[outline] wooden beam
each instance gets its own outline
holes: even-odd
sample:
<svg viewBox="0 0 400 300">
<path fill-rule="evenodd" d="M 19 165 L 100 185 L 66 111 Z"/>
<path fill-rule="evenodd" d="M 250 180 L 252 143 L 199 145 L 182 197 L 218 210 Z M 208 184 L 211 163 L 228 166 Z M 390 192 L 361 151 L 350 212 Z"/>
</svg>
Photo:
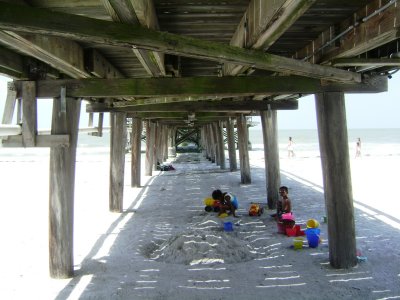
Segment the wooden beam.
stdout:
<svg viewBox="0 0 400 300">
<path fill-rule="evenodd" d="M 114 108 L 101 103 L 87 104 L 87 112 L 111 112 L 115 111 L 128 112 L 199 112 L 230 112 L 234 111 L 239 112 L 247 112 L 250 110 L 263 110 L 268 109 L 269 105 L 272 109 L 281 110 L 294 110 L 298 108 L 298 101 L 294 100 L 268 101 L 269 100 L 261 101 L 254 101 L 251 100 L 247 101 L 202 101 L 190 103 L 185 102 L 183 103 L 158 104 L 152 105 L 130 106 Z"/>
<path fill-rule="evenodd" d="M 109 208 L 110 212 L 114 212 L 121 213 L 123 209 L 124 176 L 125 156 L 126 134 L 126 113 L 112 113 L 110 116 L 111 129 L 110 144 L 111 144 L 110 151 L 110 178 L 109 201 Z"/>
<path fill-rule="evenodd" d="M 85 58 L 85 69 L 89 72 L 94 76 L 98 78 L 121 78 L 126 77 L 113 65 L 98 51 L 94 49 L 87 49 L 84 54 Z"/>
<path fill-rule="evenodd" d="M 24 53 L 48 64 L 60 71 L 74 78 L 87 78 L 91 76 L 84 70 L 83 50 L 77 43 L 58 37 L 51 36 L 47 37 L 36 35 L 32 35 L 17 33 L 10 31 L 4 32 L 0 31 L 0 40 L 4 43 Z M 28 10 L 30 8 L 24 8 Z"/>
<path fill-rule="evenodd" d="M 271 110 L 261 111 L 260 114 L 262 125 L 263 136 L 264 150 L 265 170 L 267 197 L 268 208 L 272 209 L 276 208 L 276 205 L 279 200 L 279 189 L 281 181 L 280 174 L 279 150 L 278 143 L 277 120 L 277 110 Z"/>
<path fill-rule="evenodd" d="M 52 125 L 52 134 L 68 134 L 71 138 L 69 147 L 58 145 L 50 148 L 50 178 L 49 185 L 50 189 L 49 198 L 49 260 L 50 276 L 54 278 L 67 278 L 73 276 L 74 270 L 73 243 L 74 197 L 75 175 L 76 153 L 78 134 L 80 110 L 80 100 L 76 101 L 72 101 L 68 100 L 65 108 L 59 99 L 55 99 L 53 104 Z"/>
<path fill-rule="evenodd" d="M 222 63 L 229 62 L 282 73 L 287 73 L 340 82 L 361 82 L 360 74 L 337 69 L 270 54 L 255 50 L 249 50 L 173 34 L 129 25 L 111 22 L 75 15 L 61 13 L 39 8 L 32 8 L 21 10 L 21 6 L 0 2 L 0 28 L 6 30 L 45 34 L 110 45 L 138 48 L 220 62 Z"/>
<path fill-rule="evenodd" d="M 24 146 L 29 147 L 34 147 L 36 143 L 37 127 L 37 107 L 36 90 L 36 86 L 34 81 L 25 81 L 22 85 L 22 130 L 22 137 Z"/>
<path fill-rule="evenodd" d="M 265 51 L 316 1 L 317 0 L 252 0 L 244 15 L 231 40 L 230 45 L 243 48 L 262 49 Z M 235 75 L 246 72 L 249 67 L 228 64 L 224 66 L 224 75 Z"/>
<path fill-rule="evenodd" d="M 127 117 L 138 118 L 151 119 L 155 118 L 170 119 L 188 119 L 188 113 L 186 112 L 179 112 L 168 111 L 164 112 L 134 112 L 128 113 Z M 236 117 L 237 115 L 236 113 L 232 112 L 199 112 L 195 114 L 195 118 L 196 120 L 200 119 L 213 118 Z M 251 114 L 252 110 L 248 110 L 247 114 Z"/>
<path fill-rule="evenodd" d="M 292 94 L 296 93 L 307 94 L 321 92 L 329 92 L 342 91 L 346 93 L 372 93 L 383 92 L 387 90 L 387 78 L 377 77 L 365 78 L 362 83 L 352 84 L 347 84 L 333 83 L 304 77 L 294 76 L 252 77 L 196 77 L 176 78 L 100 79 L 40 80 L 37 81 L 37 98 L 49 98 L 57 96 L 61 87 L 65 86 L 67 90 L 67 96 L 72 97 L 95 98 L 114 97 L 118 98 L 131 97 L 155 97 L 157 96 L 166 97 L 184 96 L 182 97 L 205 96 L 240 96 L 274 94 Z M 21 81 L 15 82 L 17 88 L 21 85 Z"/>
<path fill-rule="evenodd" d="M 322 93 L 316 95 L 316 105 L 319 142 L 321 153 L 321 161 L 323 174 L 324 192 L 328 223 L 329 253 L 330 264 L 335 268 L 351 268 L 357 264 L 356 251 L 356 239 L 351 176 L 347 130 L 344 93 Z"/>
<path fill-rule="evenodd" d="M 54 134 L 50 135 L 36 135 L 35 139 L 36 143 L 34 147 L 58 147 L 56 146 L 68 147 L 70 144 L 70 140 L 69 135 L 59 135 Z M 2 142 L 3 147 L 28 147 L 24 144 L 22 136 L 9 136 L 7 139 L 3 139 Z"/>
<path fill-rule="evenodd" d="M 228 151 L 229 159 L 230 171 L 232 172 L 237 170 L 237 166 L 236 147 L 235 142 L 234 129 L 233 118 L 228 118 L 226 122 L 227 139 L 228 145 Z"/>
<path fill-rule="evenodd" d="M 242 115 L 237 118 L 237 130 L 238 138 L 239 154 L 241 181 L 242 184 L 251 184 L 251 177 L 249 157 L 248 148 L 248 134 L 246 117 Z"/>
<path fill-rule="evenodd" d="M 387 5 L 386 1 L 375 0 L 340 24 L 339 28 L 344 28 L 342 32 L 337 32 L 333 26 L 323 32 L 307 46 L 296 52 L 295 57 L 300 58 L 307 58 L 308 61 L 323 63 L 327 63 L 335 58 L 353 57 L 398 39 L 400 35 L 399 31 L 400 23 L 400 5 L 394 5 L 394 1 L 388 7 L 379 13 L 375 13 L 380 8 Z"/>
<path fill-rule="evenodd" d="M 0 74 L 2 74 L 10 76 L 13 78 L 20 78 L 24 77 L 25 71 L 23 65 L 23 60 L 22 56 L 5 48 L 0 46 Z"/>
<path fill-rule="evenodd" d="M 365 67 L 363 66 L 370 67 L 368 66 L 379 67 L 393 66 L 397 67 L 400 66 L 400 58 L 379 58 L 375 59 L 367 58 L 360 58 L 356 57 L 358 58 L 340 58 L 334 59 L 329 63 L 333 66 L 342 67 Z"/>
<path fill-rule="evenodd" d="M 112 0 L 102 0 L 104 6 L 112 18 L 114 22 L 119 22 L 134 25 L 140 24 L 142 26 L 153 29 L 158 30 L 158 23 L 154 7 L 152 1 L 137 0 L 133 1 L 127 0 L 118 1 Z M 164 60 L 163 54 L 155 52 L 138 49 L 133 49 L 133 51 L 147 72 L 151 75 L 156 77 L 165 75 Z"/>
</svg>

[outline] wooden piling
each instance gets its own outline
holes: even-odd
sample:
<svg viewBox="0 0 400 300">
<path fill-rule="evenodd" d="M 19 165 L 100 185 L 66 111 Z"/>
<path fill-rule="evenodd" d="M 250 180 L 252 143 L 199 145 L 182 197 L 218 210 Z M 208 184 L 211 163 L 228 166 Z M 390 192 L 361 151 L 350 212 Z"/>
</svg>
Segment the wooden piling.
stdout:
<svg viewBox="0 0 400 300">
<path fill-rule="evenodd" d="M 131 187 L 141 187 L 141 145 L 142 123 L 142 118 L 132 118 L 132 130 L 131 139 L 132 143 L 131 148 Z"/>
<path fill-rule="evenodd" d="M 244 184 L 250 184 L 251 182 L 250 166 L 249 159 L 248 147 L 247 124 L 246 118 L 244 115 L 240 115 L 237 119 L 237 127 L 238 137 L 239 151 L 240 167 L 241 179 L 241 183 Z"/>
</svg>

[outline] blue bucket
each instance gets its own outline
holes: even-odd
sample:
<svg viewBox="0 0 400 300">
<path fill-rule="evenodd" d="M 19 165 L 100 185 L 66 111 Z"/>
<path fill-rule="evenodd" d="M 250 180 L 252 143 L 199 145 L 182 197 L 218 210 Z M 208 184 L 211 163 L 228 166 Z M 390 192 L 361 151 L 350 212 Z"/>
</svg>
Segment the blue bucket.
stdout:
<svg viewBox="0 0 400 300">
<path fill-rule="evenodd" d="M 310 228 L 306 230 L 305 231 L 306 235 L 309 246 L 309 247 L 314 248 L 318 247 L 319 242 L 320 230 L 319 228 Z"/>
<path fill-rule="evenodd" d="M 233 231 L 233 223 L 231 222 L 224 222 L 224 231 Z"/>
</svg>

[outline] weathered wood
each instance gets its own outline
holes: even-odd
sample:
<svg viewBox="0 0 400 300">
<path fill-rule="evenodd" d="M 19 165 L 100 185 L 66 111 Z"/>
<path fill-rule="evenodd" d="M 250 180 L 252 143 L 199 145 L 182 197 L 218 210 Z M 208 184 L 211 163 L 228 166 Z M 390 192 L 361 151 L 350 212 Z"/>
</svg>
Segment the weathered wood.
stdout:
<svg viewBox="0 0 400 300">
<path fill-rule="evenodd" d="M 400 66 L 400 58 L 377 58 L 373 59 L 369 58 L 361 58 L 358 57 L 354 58 L 340 58 L 334 59 L 329 63 L 333 66 L 344 67 L 368 67 L 372 66 L 375 67 L 396 66 Z"/>
<path fill-rule="evenodd" d="M 22 112 L 23 110 L 22 117 L 22 134 L 23 142 L 24 146 L 28 147 L 32 147 L 36 145 L 37 123 L 37 110 L 36 87 L 35 82 L 31 81 L 27 81 L 22 83 Z"/>
<path fill-rule="evenodd" d="M 96 77 L 101 78 L 121 78 L 126 77 L 98 51 L 94 49 L 89 49 L 84 52 L 85 66 L 86 70 Z"/>
<path fill-rule="evenodd" d="M 170 126 L 168 136 L 169 134 L 168 143 L 168 157 L 171 158 L 176 157 L 175 139 L 175 128 Z"/>
<path fill-rule="evenodd" d="M 125 156 L 126 134 L 126 113 L 112 113 L 110 116 L 111 129 L 110 144 L 111 142 L 110 157 L 110 178 L 109 201 L 109 210 L 112 212 L 122 212 L 123 208 L 124 175 Z"/>
<path fill-rule="evenodd" d="M 146 122 L 146 150 L 145 171 L 145 175 L 148 176 L 152 176 L 153 164 L 153 151 L 155 136 L 155 129 L 151 122 L 148 119 Z"/>
<path fill-rule="evenodd" d="M 12 124 L 13 117 L 16 103 L 16 95 L 17 93 L 14 86 L 13 82 L 8 82 L 7 85 L 7 94 L 4 108 L 2 120 L 2 124 Z"/>
<path fill-rule="evenodd" d="M 131 147 L 131 187 L 141 187 L 141 145 L 142 123 L 142 118 L 133 118 L 132 120 Z"/>
<path fill-rule="evenodd" d="M 25 71 L 23 65 L 23 61 L 22 56 L 0 46 L 0 74 L 5 74 L 10 76 L 13 78 L 21 78 L 25 76 Z"/>
<path fill-rule="evenodd" d="M 59 146 L 68 147 L 70 144 L 70 136 L 66 134 L 62 134 L 58 135 L 53 134 L 51 135 L 37 135 L 35 138 L 36 142 L 34 146 L 31 147 L 54 147 Z M 22 136 L 9 136 L 7 139 L 3 139 L 2 142 L 3 147 L 27 147 L 24 143 Z"/>
<path fill-rule="evenodd" d="M 234 126 L 232 118 L 228 118 L 226 124 L 227 137 L 228 147 L 229 162 L 230 166 L 230 171 L 232 171 L 232 172 L 237 170 L 237 163 L 236 150 L 236 146 L 234 132 Z"/>
<path fill-rule="evenodd" d="M 58 135 L 68 134 L 70 138 L 69 148 L 62 145 L 55 146 L 50 148 L 50 180 L 49 184 L 50 188 L 49 201 L 49 262 L 50 276 L 54 278 L 67 278 L 73 276 L 73 220 L 75 171 L 76 153 L 78 134 L 80 110 L 80 101 L 68 99 L 66 106 L 66 111 L 63 111 L 60 99 L 54 99 L 53 104 L 52 127 L 51 134 Z"/>
<path fill-rule="evenodd" d="M 387 91 L 387 78 L 381 76 L 363 79 L 363 83 L 350 84 L 331 83 L 310 78 L 294 76 L 262 76 L 240 77 L 205 77 L 165 78 L 93 79 L 37 80 L 37 98 L 46 98 L 58 96 L 60 88 L 64 85 L 67 89 L 67 96 L 72 97 L 91 98 L 105 98 L 110 97 L 119 98 L 128 97 L 183 96 L 225 96 L 229 97 L 238 96 L 276 94 L 294 94 L 299 93 L 303 94 L 319 92 L 333 92 L 342 91 L 346 93 L 374 93 Z M 15 82 L 17 88 L 21 84 L 20 80 Z M 134 100 L 126 103 L 134 105 Z M 138 103 L 142 106 L 146 103 Z M 188 98 L 182 100 L 187 102 Z M 194 100 L 203 100 L 198 98 Z"/>
<path fill-rule="evenodd" d="M 399 5 L 392 5 L 378 14 L 365 18 L 381 7 L 387 4 L 388 1 L 375 0 L 370 2 L 367 6 L 361 8 L 359 12 L 351 14 L 348 19 L 332 26 L 323 32 L 314 40 L 310 41 L 309 45 L 296 52 L 295 57 L 303 58 L 306 57 L 309 61 L 325 63 L 337 58 L 355 57 L 368 51 L 389 43 L 398 39 L 399 33 L 399 29 L 400 9 Z M 341 35 L 339 40 L 333 41 L 331 40 L 340 34 Z M 339 32 L 335 31 L 335 27 L 343 29 Z M 336 32 L 333 37 L 331 32 Z"/>
<path fill-rule="evenodd" d="M 158 23 L 154 7 L 152 1 L 137 0 L 133 1 L 127 0 L 118 1 L 102 0 L 104 6 L 114 21 L 133 25 L 137 25 L 139 24 L 147 28 L 158 30 Z M 156 76 L 156 77 L 165 75 L 164 60 L 163 54 L 161 53 L 147 51 L 140 49 L 133 49 L 133 51 L 149 75 Z"/>
<path fill-rule="evenodd" d="M 290 0 L 252 0 L 244 15 L 231 40 L 229 45 L 245 48 L 262 49 L 265 51 L 313 4 L 317 0 L 298 0 L 294 1 Z M 224 65 L 224 74 L 235 75 L 246 72 L 249 67 L 236 66 L 232 65 Z"/>
<path fill-rule="evenodd" d="M 237 130 L 238 138 L 239 158 L 240 162 L 241 184 L 250 184 L 251 182 L 250 163 L 249 161 L 248 144 L 247 123 L 246 116 L 242 115 L 237 118 Z"/>
<path fill-rule="evenodd" d="M 225 155 L 224 138 L 223 133 L 223 122 L 221 121 L 219 121 L 216 125 L 218 145 L 218 149 L 220 158 L 220 167 L 221 169 L 225 169 L 226 168 Z"/>
<path fill-rule="evenodd" d="M 328 223 L 329 253 L 330 264 L 335 268 L 350 268 L 357 264 L 356 253 L 356 246 L 354 213 L 350 165 L 346 119 L 345 101 L 343 93 L 323 93 L 321 94 L 316 94 L 316 104 L 318 131 L 322 165 L 324 186 L 324 192 Z"/>
<path fill-rule="evenodd" d="M 280 173 L 279 152 L 278 145 L 277 122 L 277 112 L 274 110 L 270 110 L 266 111 L 261 111 L 260 114 L 262 125 L 263 135 L 264 149 L 265 171 L 266 181 L 267 197 L 267 201 L 269 209 L 274 209 L 279 199 L 279 189 L 281 181 L 280 178 Z"/>
<path fill-rule="evenodd" d="M 157 166 L 159 162 L 159 158 L 158 153 L 159 153 L 160 137 L 160 126 L 157 121 L 156 123 L 152 123 L 154 127 L 154 139 L 152 151 L 153 161 L 153 167 L 152 165 L 153 171 L 155 171 L 157 170 Z"/>
<path fill-rule="evenodd" d="M 209 142 L 209 146 L 210 152 L 211 162 L 214 163 L 216 162 L 216 155 L 214 137 L 213 133 L 212 124 L 208 124 L 207 127 L 207 134 Z"/>
<path fill-rule="evenodd" d="M 204 101 L 193 103 L 180 103 L 162 104 L 143 106 L 145 105 L 140 106 L 112 107 L 102 103 L 91 103 L 86 106 L 86 112 L 109 112 L 113 111 L 130 112 L 194 112 L 229 112 L 244 113 L 249 111 L 249 109 L 254 110 L 263 110 L 268 109 L 269 106 L 274 109 L 278 110 L 296 110 L 298 107 L 298 100 L 276 100 L 255 101 L 251 100 L 245 101 L 235 101 L 225 100 L 223 101 Z"/>
<path fill-rule="evenodd" d="M 249 50 L 173 34 L 120 23 L 111 22 L 81 16 L 62 13 L 39 8 L 32 8 L 21 10 L 21 6 L 0 2 L 0 28 L 6 30 L 13 30 L 32 33 L 39 33 L 71 38 L 78 40 L 104 44 L 132 47 L 221 62 L 235 63 L 273 71 L 341 82 L 361 82 L 361 74 L 325 66 L 315 65 L 310 63 L 266 53 L 260 50 Z"/>
<path fill-rule="evenodd" d="M 18 49 L 26 54 L 46 63 L 68 75 L 74 78 L 86 78 L 91 76 L 84 70 L 83 49 L 75 42 L 67 40 L 63 38 L 55 37 L 45 37 L 38 35 L 31 35 L 16 33 L 12 31 L 0 32 L 0 39 L 7 44 Z"/>
</svg>

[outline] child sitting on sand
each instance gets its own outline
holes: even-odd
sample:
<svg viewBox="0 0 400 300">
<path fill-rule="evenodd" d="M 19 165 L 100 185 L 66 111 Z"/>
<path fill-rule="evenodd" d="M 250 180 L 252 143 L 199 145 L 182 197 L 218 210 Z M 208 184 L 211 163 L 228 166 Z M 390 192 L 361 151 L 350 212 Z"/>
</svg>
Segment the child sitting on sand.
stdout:
<svg viewBox="0 0 400 300">
<path fill-rule="evenodd" d="M 238 202 L 237 197 L 230 193 L 224 193 L 223 194 L 221 190 L 214 190 L 212 193 L 212 198 L 219 201 L 221 205 L 220 210 L 218 214 L 219 216 L 223 214 L 224 213 L 231 214 L 235 217 L 237 217 L 235 213 L 235 212 L 238 207 Z"/>
<path fill-rule="evenodd" d="M 279 193 L 281 197 L 281 198 L 277 203 L 277 210 L 276 214 L 271 215 L 271 216 L 276 218 L 277 221 L 282 221 L 282 215 L 285 214 L 291 213 L 292 211 L 291 201 L 288 196 L 288 188 L 285 186 L 281 186 L 279 189 Z"/>
</svg>

